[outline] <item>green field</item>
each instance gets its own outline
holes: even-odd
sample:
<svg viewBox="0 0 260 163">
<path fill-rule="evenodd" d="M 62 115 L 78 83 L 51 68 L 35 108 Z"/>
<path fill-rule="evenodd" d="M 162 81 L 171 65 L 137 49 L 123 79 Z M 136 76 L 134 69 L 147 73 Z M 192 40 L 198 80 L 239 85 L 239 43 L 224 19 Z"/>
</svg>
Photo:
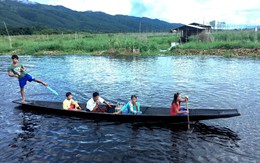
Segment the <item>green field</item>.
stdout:
<svg viewBox="0 0 260 163">
<path fill-rule="evenodd" d="M 259 58 L 260 36 L 260 32 L 250 31 L 221 31 L 212 33 L 213 42 L 209 42 L 207 43 L 199 41 L 197 36 L 190 37 L 190 42 L 178 46 L 169 51 L 164 51 L 169 48 L 171 42 L 177 42 L 179 36 L 178 34 L 164 33 L 131 33 L 123 34 L 125 33 L 113 34 L 95 34 L 83 33 L 51 35 L 29 35 L 11 36 L 11 46 L 10 44 L 9 37 L 5 36 L 0 36 L 0 54 L 38 55 L 63 54 L 80 54 L 103 55 L 159 55 L 157 54 L 174 55 L 182 54 L 189 55 L 207 55 L 207 53 L 213 53 L 209 55 L 240 56 L 255 57 Z M 244 49 L 243 54 L 235 54 L 240 53 L 241 49 Z M 222 51 L 219 53 L 214 53 L 211 51 Z"/>
</svg>

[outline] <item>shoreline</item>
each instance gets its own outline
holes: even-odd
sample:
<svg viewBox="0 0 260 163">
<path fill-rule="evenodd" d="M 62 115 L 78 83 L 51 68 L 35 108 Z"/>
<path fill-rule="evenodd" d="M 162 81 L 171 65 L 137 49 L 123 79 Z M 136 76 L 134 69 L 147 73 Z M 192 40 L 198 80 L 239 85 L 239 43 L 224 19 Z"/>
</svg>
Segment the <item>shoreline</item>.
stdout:
<svg viewBox="0 0 260 163">
<path fill-rule="evenodd" d="M 204 55 L 221 56 L 231 58 L 238 58 L 242 57 L 249 58 L 255 58 L 260 59 L 260 46 L 259 48 L 247 49 L 243 48 L 235 49 L 210 49 L 206 50 L 190 49 L 174 49 L 173 52 L 174 54 L 183 55 L 198 55 L 202 56 Z"/>
<path fill-rule="evenodd" d="M 211 49 L 205 50 L 199 49 L 179 49 L 177 48 L 170 51 L 162 52 L 156 51 L 152 51 L 148 53 L 143 53 L 139 51 L 135 51 L 124 49 L 114 50 L 92 51 L 94 52 L 78 51 L 74 51 L 70 52 L 54 50 L 47 50 L 39 51 L 36 53 L 28 54 L 24 54 L 20 53 L 20 50 L 17 50 L 11 51 L 7 53 L 1 53 L 0 55 L 10 55 L 14 54 L 21 55 L 44 56 L 59 55 L 82 55 L 103 56 L 158 56 L 162 55 L 169 56 L 187 55 L 200 56 L 221 56 L 229 58 L 253 58 L 260 59 L 260 46 L 259 48 L 247 49 L 243 48 L 235 49 Z"/>
</svg>

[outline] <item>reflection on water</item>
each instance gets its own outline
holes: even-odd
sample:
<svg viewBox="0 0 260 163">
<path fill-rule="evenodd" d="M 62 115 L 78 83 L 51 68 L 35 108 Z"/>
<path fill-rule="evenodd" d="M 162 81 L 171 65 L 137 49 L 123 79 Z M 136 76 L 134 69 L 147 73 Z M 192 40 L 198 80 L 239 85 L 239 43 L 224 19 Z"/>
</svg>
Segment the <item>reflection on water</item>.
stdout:
<svg viewBox="0 0 260 163">
<path fill-rule="evenodd" d="M 6 69 L 10 63 L 9 56 L 0 57 L 0 89 L 3 100 L 0 106 L 0 127 L 2 131 L 0 135 L 0 162 L 36 162 L 40 160 L 44 162 L 155 162 L 256 162 L 260 159 L 259 124 L 259 120 L 260 82 L 260 71 L 259 60 L 245 59 L 229 59 L 218 57 L 129 57 L 124 58 L 108 57 L 64 56 L 42 57 L 21 57 L 21 62 L 25 62 L 29 72 L 36 77 L 46 81 L 62 95 L 55 98 L 46 88 L 31 82 L 26 87 L 26 98 L 40 100 L 61 101 L 66 97 L 62 96 L 68 91 L 72 91 L 76 100 L 85 103 L 94 91 L 99 91 L 101 95 L 109 101 L 120 101 L 127 102 L 132 94 L 136 94 L 142 105 L 169 107 L 173 94 L 178 91 L 190 95 L 189 108 L 237 108 L 242 115 L 235 118 L 207 121 L 191 125 L 191 130 L 187 130 L 187 125 L 173 125 L 169 126 L 161 125 L 136 123 L 132 124 L 126 123 L 97 122 L 79 118 L 70 118 L 66 116 L 39 114 L 23 111 L 10 102 L 20 97 L 18 82 L 6 75 Z"/>
</svg>

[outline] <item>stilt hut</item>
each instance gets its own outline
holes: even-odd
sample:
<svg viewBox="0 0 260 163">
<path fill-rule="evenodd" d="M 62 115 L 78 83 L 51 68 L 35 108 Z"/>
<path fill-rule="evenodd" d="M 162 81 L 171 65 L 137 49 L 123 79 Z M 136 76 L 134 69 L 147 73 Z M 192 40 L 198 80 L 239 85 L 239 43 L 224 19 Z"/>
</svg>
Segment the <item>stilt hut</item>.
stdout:
<svg viewBox="0 0 260 163">
<path fill-rule="evenodd" d="M 192 23 L 188 25 L 184 25 L 177 28 L 171 29 L 171 33 L 176 32 L 181 34 L 181 36 L 179 40 L 180 43 L 184 43 L 189 41 L 189 37 L 193 35 L 197 35 L 197 36 L 201 35 L 205 35 L 209 37 L 207 39 L 203 39 L 199 41 L 211 41 L 211 39 L 209 35 L 211 30 L 211 26 L 207 25 L 205 25 L 197 23 Z"/>
</svg>

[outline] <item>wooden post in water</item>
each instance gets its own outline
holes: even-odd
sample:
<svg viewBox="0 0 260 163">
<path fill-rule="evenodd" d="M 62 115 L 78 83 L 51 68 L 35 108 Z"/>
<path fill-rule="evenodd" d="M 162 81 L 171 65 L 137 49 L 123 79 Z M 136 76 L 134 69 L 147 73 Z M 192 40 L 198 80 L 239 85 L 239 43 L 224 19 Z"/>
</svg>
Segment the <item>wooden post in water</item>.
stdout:
<svg viewBox="0 0 260 163">
<path fill-rule="evenodd" d="M 9 33 L 8 29 L 5 22 L 3 22 L 8 36 L 10 48 L 12 49 L 12 41 L 10 36 Z"/>
</svg>

